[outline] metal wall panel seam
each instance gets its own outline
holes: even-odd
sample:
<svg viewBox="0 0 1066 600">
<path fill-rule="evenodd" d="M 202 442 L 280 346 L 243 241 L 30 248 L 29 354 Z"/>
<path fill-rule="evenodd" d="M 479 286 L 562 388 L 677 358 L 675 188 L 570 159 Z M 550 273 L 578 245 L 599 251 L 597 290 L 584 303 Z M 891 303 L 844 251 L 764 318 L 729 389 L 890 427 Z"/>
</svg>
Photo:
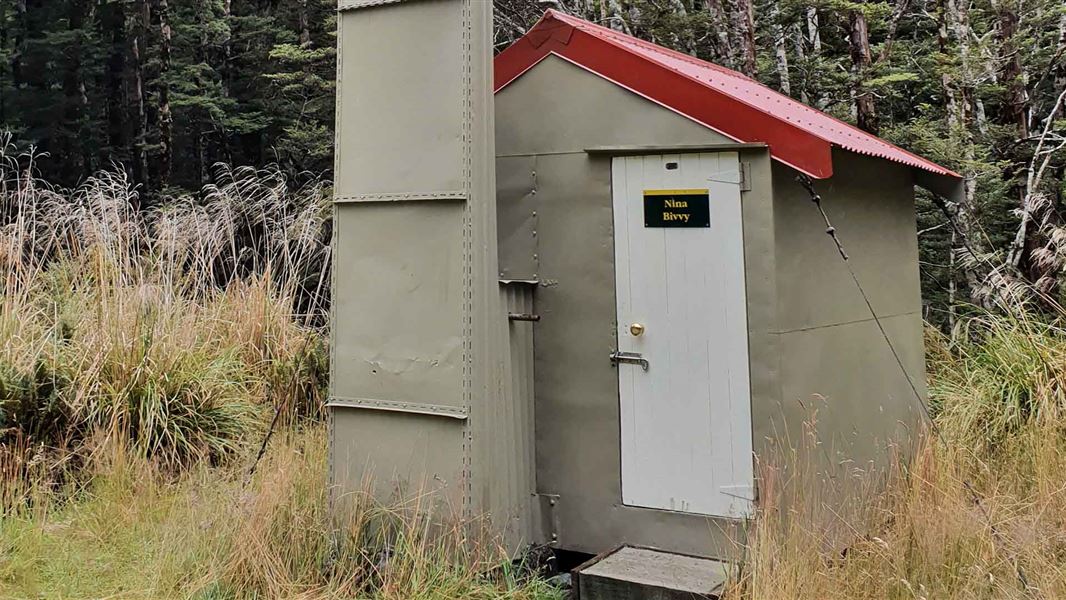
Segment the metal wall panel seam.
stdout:
<svg viewBox="0 0 1066 600">
<path fill-rule="evenodd" d="M 336 498 L 337 480 L 335 472 L 336 435 L 335 422 L 332 407 L 326 406 L 328 443 L 327 454 L 327 496 L 330 515 L 336 516 Z M 330 296 L 329 323 L 335 323 L 336 313 L 336 302 L 331 300 L 336 298 L 337 269 L 331 263 L 330 272 Z M 331 340 L 329 347 L 330 374 L 329 391 L 332 395 L 335 384 L 333 375 L 336 371 L 336 344 Z M 338 221 L 335 208 L 333 216 L 334 223 L 333 232 L 331 238 L 331 261 L 336 254 L 334 250 L 339 243 L 340 227 L 336 226 Z"/>
<path fill-rule="evenodd" d="M 469 199 L 469 193 L 462 190 L 455 190 L 451 191 L 407 192 L 336 195 L 333 203 L 376 202 L 392 202 L 438 200 L 447 200 L 464 201 Z"/>
<path fill-rule="evenodd" d="M 472 202 L 468 200 L 464 206 L 463 243 L 463 283 L 464 297 L 462 314 L 464 359 L 463 376 L 463 395 L 464 403 L 468 409 L 472 408 L 473 348 L 473 279 Z M 463 90 L 459 109 L 462 116 L 463 148 L 463 184 L 469 200 L 473 191 L 472 170 L 473 141 L 471 127 L 472 97 L 471 58 L 472 12 L 468 0 L 462 0 L 461 19 L 460 51 L 463 67 Z M 461 514 L 468 518 L 472 510 L 472 475 L 473 419 L 468 417 L 465 423 L 463 446 L 463 454 Z"/>
<path fill-rule="evenodd" d="M 337 270 L 334 262 L 339 241 L 340 230 L 336 206 L 331 206 L 333 225 L 330 246 L 330 298 L 329 319 L 330 327 L 329 360 L 329 378 L 328 391 L 332 394 L 335 385 L 333 375 L 336 371 L 336 345 L 332 337 L 332 324 L 336 322 L 336 292 Z M 336 517 L 336 498 L 337 480 L 335 472 L 336 434 L 333 409 L 326 406 L 327 424 L 327 497 L 329 514 Z M 336 91 L 339 96 L 343 87 L 343 74 L 342 45 L 343 29 L 339 17 L 336 29 Z M 334 148 L 340 148 L 341 130 L 341 102 L 335 102 Z M 339 172 L 341 165 L 341 153 L 337 151 L 334 160 L 334 173 Z"/>
<path fill-rule="evenodd" d="M 465 407 L 451 407 L 424 403 L 395 401 L 369 398 L 356 398 L 331 396 L 327 403 L 327 407 L 342 407 L 412 413 L 434 416 L 446 417 L 461 420 L 466 420 L 470 411 Z"/>
<path fill-rule="evenodd" d="M 340 12 L 355 10 L 408 1 L 411 0 L 339 0 L 337 10 Z"/>
<path fill-rule="evenodd" d="M 917 310 L 883 315 L 878 314 L 876 319 L 872 317 L 823 324 L 784 330 L 773 331 L 772 333 L 778 335 L 782 335 L 807 332 L 823 329 L 837 327 L 866 323 L 878 320 L 882 321 L 902 317 L 919 315 L 923 314 L 921 310 Z"/>
</svg>

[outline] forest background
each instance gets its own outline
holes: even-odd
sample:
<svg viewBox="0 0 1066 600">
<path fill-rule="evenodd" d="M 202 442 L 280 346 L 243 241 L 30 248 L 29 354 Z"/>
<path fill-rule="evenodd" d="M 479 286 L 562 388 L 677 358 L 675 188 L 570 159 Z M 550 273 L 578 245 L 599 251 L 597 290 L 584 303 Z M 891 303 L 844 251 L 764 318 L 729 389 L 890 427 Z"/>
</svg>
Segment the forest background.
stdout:
<svg viewBox="0 0 1066 600">
<path fill-rule="evenodd" d="M 0 597 L 500 599 L 556 600 L 563 593 L 513 565 L 500 548 L 464 544 L 465 529 L 430 540 L 416 510 L 367 502 L 339 532 L 327 496 L 324 402 L 327 382 L 336 0 L 0 0 L 0 315 Z M 858 495 L 841 511 L 820 501 L 832 484 L 801 461 L 803 445 L 833 443 L 805 435 L 792 462 L 762 464 L 760 502 L 743 549 L 750 567 L 735 572 L 729 598 L 1066 598 L 1066 312 L 1061 308 L 1066 272 L 1066 4 L 1060 0 L 785 0 L 496 0 L 495 48 L 500 52 L 552 7 L 724 65 L 962 173 L 963 195 L 945 200 L 918 190 L 918 232 L 926 319 L 952 335 L 926 328 L 930 415 L 935 433 L 878 493 L 846 480 Z M 845 553 L 831 540 L 834 526 L 854 535 Z"/>
<path fill-rule="evenodd" d="M 496 49 L 500 51 L 528 30 L 548 7 L 561 10 L 743 72 L 771 87 L 964 174 L 966 196 L 957 202 L 919 195 L 919 226 L 926 319 L 949 329 L 961 309 L 994 303 L 997 295 L 1020 292 L 1051 305 L 1061 297 L 1066 251 L 1063 209 L 1066 160 L 1066 3 L 1056 0 L 820 0 L 815 2 L 748 0 L 496 0 Z M 0 0 L 0 131 L 10 132 L 14 145 L 49 155 L 35 164 L 46 181 L 72 188 L 101 170 L 124 169 L 137 188 L 136 203 L 146 208 L 213 183 L 214 164 L 262 166 L 275 163 L 291 177 L 331 178 L 333 142 L 336 10 L 332 0 Z"/>
</svg>

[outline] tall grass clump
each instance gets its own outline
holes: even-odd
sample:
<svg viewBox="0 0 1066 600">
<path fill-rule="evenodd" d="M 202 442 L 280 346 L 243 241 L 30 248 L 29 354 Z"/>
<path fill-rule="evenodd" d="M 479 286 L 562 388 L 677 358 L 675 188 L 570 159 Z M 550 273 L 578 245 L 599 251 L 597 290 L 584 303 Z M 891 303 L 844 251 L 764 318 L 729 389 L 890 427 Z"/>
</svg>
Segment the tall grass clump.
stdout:
<svg viewBox="0 0 1066 600">
<path fill-rule="evenodd" d="M 952 340 L 941 340 L 947 347 L 934 364 L 935 372 L 932 389 L 940 427 L 950 438 L 983 453 L 995 452 L 1021 432 L 1033 429 L 1062 434 L 1066 425 L 1066 332 L 1060 319 L 1036 314 L 1024 308 L 1004 313 L 983 313 L 961 322 Z"/>
<path fill-rule="evenodd" d="M 1066 421 L 1062 405 L 1066 376 L 1066 332 L 1062 324 L 1063 315 L 1040 313 L 1021 307 L 974 314 L 951 337 L 933 332 L 927 337 L 932 417 L 916 447 L 882 472 L 852 472 L 850 478 L 827 477 L 802 459 L 762 466 L 759 507 L 742 550 L 747 559 L 732 588 L 734 598 L 902 598 L 1066 598 Z M 825 500 L 836 492 L 834 486 L 842 488 L 843 502 Z M 809 440 L 807 445 L 818 448 L 818 440 Z"/>
<path fill-rule="evenodd" d="M 250 482 L 240 464 L 212 466 L 202 462 L 189 466 L 174 477 L 160 472 L 160 465 L 112 447 L 103 449 L 82 501 L 57 506 L 45 516 L 0 519 L 0 597 L 115 597 L 137 599 L 180 598 L 236 600 L 362 598 L 380 600 L 440 600 L 452 598 L 492 600 L 561 600 L 561 596 L 542 582 L 523 579 L 507 569 L 508 555 L 494 545 L 466 543 L 477 525 L 461 523 L 445 531 L 433 531 L 421 515 L 418 497 L 408 504 L 383 506 L 364 493 L 353 495 L 346 515 L 338 519 L 330 510 L 326 470 L 327 447 L 324 427 L 315 424 L 298 430 L 283 428 Z"/>
<path fill-rule="evenodd" d="M 155 207 L 141 207 L 139 195 L 122 171 L 102 172 L 74 190 L 57 189 L 36 178 L 33 153 L 19 153 L 0 140 L 0 353 L 0 466 L 13 473 L 26 471 L 34 456 L 68 454 L 72 462 L 91 453 L 97 443 L 121 442 L 130 451 L 171 468 L 203 460 L 217 462 L 249 445 L 274 408 L 290 423 L 319 416 L 326 371 L 323 329 L 328 300 L 329 210 L 327 185 L 317 180 L 294 187 L 279 170 L 216 168 L 215 183 L 198 194 L 171 198 Z"/>
</svg>

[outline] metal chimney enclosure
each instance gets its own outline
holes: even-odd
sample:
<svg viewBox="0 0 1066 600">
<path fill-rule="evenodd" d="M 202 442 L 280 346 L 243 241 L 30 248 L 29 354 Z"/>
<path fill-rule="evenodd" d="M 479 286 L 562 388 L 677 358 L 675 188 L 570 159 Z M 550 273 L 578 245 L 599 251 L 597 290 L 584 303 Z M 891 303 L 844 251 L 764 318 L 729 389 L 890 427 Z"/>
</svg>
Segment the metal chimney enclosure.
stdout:
<svg viewBox="0 0 1066 600">
<path fill-rule="evenodd" d="M 330 454 L 333 495 L 341 508 L 348 493 L 369 487 L 384 501 L 430 493 L 448 519 L 491 514 L 494 527 L 514 541 L 531 539 L 532 468 L 526 455 L 515 450 L 532 434 L 512 394 L 507 336 L 509 325 L 498 282 L 493 163 L 493 106 L 491 92 L 491 3 L 474 0 L 340 0 L 339 17 L 332 352 Z"/>
</svg>

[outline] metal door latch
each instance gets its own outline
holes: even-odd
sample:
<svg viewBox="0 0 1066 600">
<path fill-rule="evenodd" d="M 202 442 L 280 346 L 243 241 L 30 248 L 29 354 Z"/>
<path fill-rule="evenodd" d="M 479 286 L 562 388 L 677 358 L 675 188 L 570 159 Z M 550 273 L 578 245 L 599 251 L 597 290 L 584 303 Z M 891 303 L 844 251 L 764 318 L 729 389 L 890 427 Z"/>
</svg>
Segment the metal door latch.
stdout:
<svg viewBox="0 0 1066 600">
<path fill-rule="evenodd" d="M 615 351 L 610 354 L 610 359 L 614 365 L 621 363 L 639 364 L 645 372 L 649 370 L 649 361 L 643 357 L 641 353 Z"/>
</svg>

